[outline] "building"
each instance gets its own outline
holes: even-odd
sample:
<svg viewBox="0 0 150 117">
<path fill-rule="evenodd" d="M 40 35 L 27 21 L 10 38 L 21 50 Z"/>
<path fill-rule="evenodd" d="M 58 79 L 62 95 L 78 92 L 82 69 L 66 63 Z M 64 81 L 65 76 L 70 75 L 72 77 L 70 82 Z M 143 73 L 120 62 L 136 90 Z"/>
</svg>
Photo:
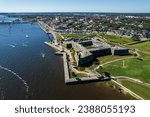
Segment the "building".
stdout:
<svg viewBox="0 0 150 117">
<path fill-rule="evenodd" d="M 107 46 L 100 46 L 96 48 L 87 49 L 93 54 L 93 58 L 101 57 L 102 56 L 111 55 L 111 48 Z"/>
<path fill-rule="evenodd" d="M 73 48 L 75 52 L 75 55 L 74 55 L 77 66 L 81 66 L 91 62 L 93 61 L 93 57 L 92 53 L 91 53 L 85 48 L 81 45 L 77 43 L 73 43 Z"/>
<path fill-rule="evenodd" d="M 92 40 L 86 40 L 84 41 L 80 41 L 79 44 L 81 44 L 83 46 L 89 46 L 93 45 L 93 44 Z"/>
<path fill-rule="evenodd" d="M 125 48 L 121 48 L 121 47 L 116 46 L 111 48 L 112 54 L 113 55 L 119 55 L 120 56 L 129 55 L 129 49 Z"/>
<path fill-rule="evenodd" d="M 72 48 L 72 42 L 64 42 L 64 46 L 68 49 Z"/>
</svg>

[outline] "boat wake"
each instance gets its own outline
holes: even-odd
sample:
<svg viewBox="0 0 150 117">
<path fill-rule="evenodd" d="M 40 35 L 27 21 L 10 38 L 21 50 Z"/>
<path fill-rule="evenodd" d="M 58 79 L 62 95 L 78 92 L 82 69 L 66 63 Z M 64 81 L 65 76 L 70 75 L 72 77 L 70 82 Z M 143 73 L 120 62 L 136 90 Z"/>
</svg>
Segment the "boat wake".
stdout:
<svg viewBox="0 0 150 117">
<path fill-rule="evenodd" d="M 15 76 L 20 80 L 21 80 L 24 85 L 26 89 L 26 90 L 27 95 L 29 91 L 29 87 L 25 80 L 22 79 L 24 78 L 21 78 L 18 74 L 11 70 L 0 65 L 0 69 L 2 69 L 9 72 Z"/>
<path fill-rule="evenodd" d="M 23 47 L 27 47 L 27 44 L 23 43 L 22 44 Z"/>
<path fill-rule="evenodd" d="M 17 46 L 10 44 L 7 45 L 13 48 L 15 48 Z"/>
</svg>

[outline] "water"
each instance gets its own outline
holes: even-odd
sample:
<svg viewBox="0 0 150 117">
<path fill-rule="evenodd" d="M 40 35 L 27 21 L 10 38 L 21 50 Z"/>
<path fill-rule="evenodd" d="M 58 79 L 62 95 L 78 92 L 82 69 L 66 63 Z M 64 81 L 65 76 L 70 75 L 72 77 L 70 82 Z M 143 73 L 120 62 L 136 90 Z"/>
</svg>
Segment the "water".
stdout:
<svg viewBox="0 0 150 117">
<path fill-rule="evenodd" d="M 0 22 L 12 22 L 16 20 L 18 20 L 18 18 L 8 17 L 4 15 L 0 15 Z"/>
<path fill-rule="evenodd" d="M 63 61 L 62 57 L 54 55 L 54 50 L 45 45 L 44 42 L 50 37 L 42 31 L 37 24 L 0 24 L 0 99 L 127 99 L 127 97 L 108 87 L 103 83 L 99 82 L 95 83 L 82 84 L 72 85 L 65 85 L 64 80 L 63 65 Z M 27 34 L 30 38 L 25 38 Z"/>
</svg>

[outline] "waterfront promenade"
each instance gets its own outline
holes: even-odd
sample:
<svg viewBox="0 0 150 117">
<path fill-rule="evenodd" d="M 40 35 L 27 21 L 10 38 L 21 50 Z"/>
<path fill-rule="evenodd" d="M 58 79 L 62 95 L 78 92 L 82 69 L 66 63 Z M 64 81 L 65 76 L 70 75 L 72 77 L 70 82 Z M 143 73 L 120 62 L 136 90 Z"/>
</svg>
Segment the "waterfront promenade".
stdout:
<svg viewBox="0 0 150 117">
<path fill-rule="evenodd" d="M 54 38 L 54 40 L 57 40 L 56 37 L 55 33 L 51 27 L 45 23 L 41 21 L 38 20 L 37 22 L 43 31 L 47 33 L 48 35 L 50 32 L 50 35 L 51 33 Z"/>
</svg>

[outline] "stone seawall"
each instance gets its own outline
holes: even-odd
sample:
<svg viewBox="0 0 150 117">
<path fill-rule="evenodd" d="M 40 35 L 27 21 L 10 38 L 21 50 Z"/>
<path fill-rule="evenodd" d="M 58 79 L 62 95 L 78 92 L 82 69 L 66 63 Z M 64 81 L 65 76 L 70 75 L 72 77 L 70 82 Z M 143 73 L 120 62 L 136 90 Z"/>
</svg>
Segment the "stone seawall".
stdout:
<svg viewBox="0 0 150 117">
<path fill-rule="evenodd" d="M 66 83 L 70 80 L 69 75 L 69 71 L 68 66 L 67 57 L 66 53 L 63 53 L 63 58 L 64 66 L 64 70 L 65 82 Z"/>
</svg>

